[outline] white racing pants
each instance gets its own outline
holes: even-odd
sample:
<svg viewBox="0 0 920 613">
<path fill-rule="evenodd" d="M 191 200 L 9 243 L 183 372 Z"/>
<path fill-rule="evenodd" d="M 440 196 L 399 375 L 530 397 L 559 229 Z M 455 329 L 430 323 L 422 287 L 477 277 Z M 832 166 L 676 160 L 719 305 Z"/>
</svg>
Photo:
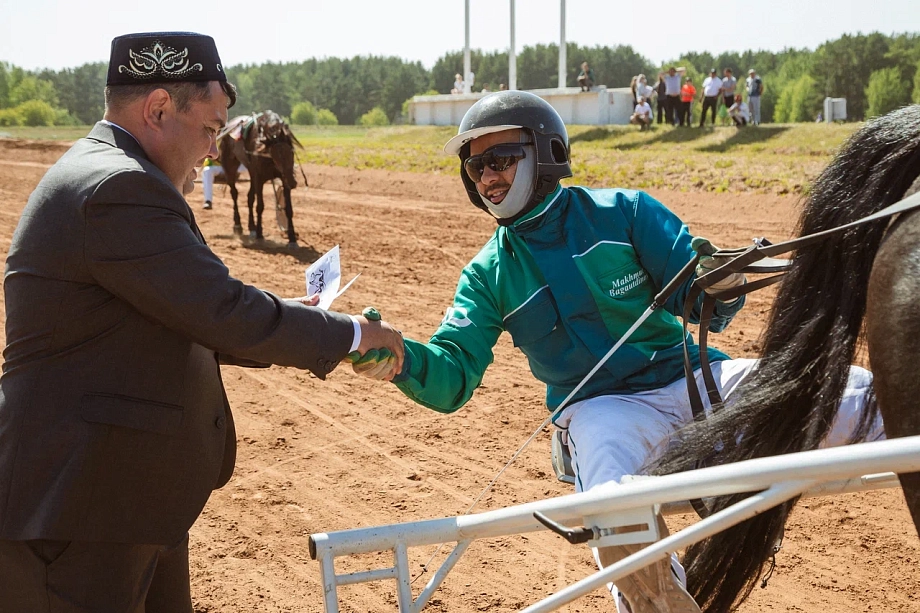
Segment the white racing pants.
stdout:
<svg viewBox="0 0 920 613">
<path fill-rule="evenodd" d="M 624 475 L 636 475 L 643 466 L 655 459 L 665 450 L 670 437 L 675 431 L 693 420 L 686 382 L 683 378 L 663 388 L 625 395 L 600 396 L 575 403 L 564 409 L 556 424 L 567 429 L 567 443 L 576 474 L 576 490 L 586 491 L 600 484 L 620 481 Z M 867 370 L 853 365 L 845 393 L 833 427 L 823 446 L 838 446 L 846 443 L 855 429 L 872 377 Z M 726 399 L 757 363 L 752 359 L 737 359 L 712 363 L 712 372 L 721 394 Z M 880 417 L 874 424 L 867 441 L 885 438 Z M 694 374 L 704 402 L 707 402 L 701 371 L 697 370 Z M 685 576 L 675 556 L 672 561 L 680 578 Z M 618 611 L 625 611 L 618 599 Z"/>
</svg>

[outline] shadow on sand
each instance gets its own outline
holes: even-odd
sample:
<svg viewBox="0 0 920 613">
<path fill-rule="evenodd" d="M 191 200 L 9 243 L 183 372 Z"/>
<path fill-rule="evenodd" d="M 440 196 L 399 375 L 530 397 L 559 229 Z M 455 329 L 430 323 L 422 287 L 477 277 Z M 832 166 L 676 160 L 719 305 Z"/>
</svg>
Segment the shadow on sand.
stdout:
<svg viewBox="0 0 920 613">
<path fill-rule="evenodd" d="M 686 143 L 694 141 L 711 133 L 711 130 L 703 130 L 686 127 L 676 127 L 673 129 L 665 129 L 649 140 L 637 142 L 625 143 L 617 147 L 623 150 L 631 150 L 644 148 L 644 147 L 657 144 L 669 144 Z"/>
<path fill-rule="evenodd" d="M 790 128 L 787 126 L 780 125 L 766 126 L 761 125 L 757 126 L 748 126 L 741 128 L 736 128 L 734 134 L 724 141 L 720 143 L 715 143 L 698 149 L 703 152 L 712 153 L 721 153 L 728 152 L 738 146 L 765 142 L 778 136 Z"/>
<path fill-rule="evenodd" d="M 681 127 L 670 129 L 658 127 L 653 128 L 652 137 L 646 140 L 617 143 L 618 140 L 632 133 L 624 131 L 613 131 L 603 127 L 593 128 L 570 138 L 570 143 L 606 141 L 613 148 L 624 150 L 635 150 L 659 144 L 671 144 L 688 143 L 713 134 L 713 128 Z M 696 147 L 698 151 L 709 153 L 722 153 L 729 152 L 739 146 L 760 143 L 772 139 L 786 131 L 790 127 L 779 125 L 769 126 L 750 126 L 738 129 L 728 138 L 722 142 Z"/>
<path fill-rule="evenodd" d="M 247 235 L 225 234 L 214 235 L 214 239 L 229 240 L 239 239 L 241 245 L 246 249 L 257 251 L 268 254 L 281 254 L 293 257 L 301 263 L 310 264 L 317 260 L 321 254 L 311 246 L 306 246 L 299 244 L 295 247 L 289 247 L 287 242 L 278 241 L 268 238 L 259 239 L 251 238 Z"/>
</svg>

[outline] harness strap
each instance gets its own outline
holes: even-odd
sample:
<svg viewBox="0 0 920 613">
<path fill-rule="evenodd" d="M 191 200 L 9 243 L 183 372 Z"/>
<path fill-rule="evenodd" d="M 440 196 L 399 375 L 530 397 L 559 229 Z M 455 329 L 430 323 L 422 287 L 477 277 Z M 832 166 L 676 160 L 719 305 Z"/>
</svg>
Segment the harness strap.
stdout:
<svg viewBox="0 0 920 613">
<path fill-rule="evenodd" d="M 711 406 L 715 407 L 723 401 L 716 385 L 708 356 L 708 329 L 717 302 L 730 302 L 750 293 L 764 288 L 774 284 L 782 279 L 785 273 L 781 273 L 747 282 L 743 285 L 713 294 L 707 294 L 703 301 L 700 318 L 698 347 L 700 356 L 700 365 L 705 385 L 706 392 Z M 690 401 L 694 419 L 705 417 L 705 410 L 699 394 L 694 394 L 690 392 Z M 687 327 L 690 312 L 685 309 L 684 318 L 684 328 L 685 340 L 689 333 Z M 685 374 L 690 368 L 689 353 L 685 348 Z M 695 389 L 697 385 L 691 385 L 692 371 L 688 376 L 688 386 Z M 752 272 L 749 267 L 745 267 L 739 272 Z"/>
<path fill-rule="evenodd" d="M 812 245 L 833 234 L 871 222 L 883 219 L 918 208 L 920 208 L 920 191 L 912 195 L 867 216 L 840 226 L 782 242 L 760 246 L 755 246 L 753 250 L 760 254 L 761 258 L 767 258 Z M 718 250 L 717 256 L 728 257 L 745 253 L 753 248 Z M 713 273 L 721 269 L 715 269 Z"/>
<path fill-rule="evenodd" d="M 877 212 L 847 224 L 809 235 L 774 244 L 763 239 L 753 246 L 742 248 L 719 250 L 712 257 L 727 260 L 723 265 L 697 278 L 693 284 L 705 289 L 737 272 L 756 274 L 767 272 L 780 272 L 775 275 L 757 280 L 732 289 L 709 295 L 704 299 L 701 316 L 699 348 L 702 368 L 708 396 L 714 406 L 722 401 L 715 386 L 708 358 L 708 325 L 711 320 L 716 300 L 726 302 L 776 283 L 791 266 L 791 261 L 770 259 L 774 256 L 813 245 L 833 234 L 920 207 L 920 191 Z M 705 414 L 699 394 L 695 392 L 689 361 L 689 353 L 686 348 L 687 328 L 693 307 L 700 293 L 691 291 L 688 295 L 683 314 L 684 320 L 685 366 L 692 409 L 695 419 Z M 766 262 L 759 266 L 756 262 Z"/>
<path fill-rule="evenodd" d="M 705 411 L 698 387 L 695 382 L 692 363 L 690 358 L 688 338 L 690 334 L 688 328 L 693 309 L 699 296 L 705 290 L 695 281 L 688 293 L 684 306 L 683 315 L 683 349 L 685 378 L 687 382 L 688 394 L 694 419 L 701 419 L 705 417 Z M 700 329 L 702 334 L 703 328 L 701 324 Z M 702 357 L 702 342 L 700 346 Z"/>
<path fill-rule="evenodd" d="M 721 407 L 723 400 L 714 379 L 708 357 L 708 327 L 711 321 L 717 301 L 729 302 L 747 294 L 777 283 L 792 266 L 792 260 L 776 260 L 774 256 L 811 246 L 836 233 L 912 210 L 920 208 L 920 191 L 870 215 L 840 226 L 805 236 L 774 244 L 762 238 L 755 246 L 720 250 L 713 254 L 713 258 L 726 260 L 721 266 L 697 278 L 688 293 L 683 309 L 684 331 L 684 366 L 690 403 L 694 419 L 704 419 L 707 413 L 693 375 L 687 340 L 689 320 L 699 295 L 707 288 L 735 273 L 763 274 L 776 273 L 730 289 L 706 295 L 703 300 L 700 318 L 699 344 L 700 364 L 708 400 L 714 411 Z M 704 518 L 712 513 L 702 500 L 697 499 L 689 501 L 696 512 Z M 698 465 L 708 464 L 719 451 L 715 450 L 711 456 L 702 460 Z M 691 261 L 695 264 L 700 259 L 698 255 Z M 676 276 L 669 287 L 677 280 Z"/>
</svg>

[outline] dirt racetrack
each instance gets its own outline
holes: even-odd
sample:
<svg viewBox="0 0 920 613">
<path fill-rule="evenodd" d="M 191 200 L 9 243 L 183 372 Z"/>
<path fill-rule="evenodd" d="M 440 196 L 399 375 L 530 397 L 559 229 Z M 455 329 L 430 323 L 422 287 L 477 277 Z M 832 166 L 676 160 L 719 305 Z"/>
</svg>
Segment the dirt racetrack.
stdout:
<svg viewBox="0 0 920 613">
<path fill-rule="evenodd" d="M 191 533 L 193 594 L 197 612 L 310 612 L 323 610 L 318 564 L 308 558 L 309 533 L 461 514 L 545 416 L 542 391 L 505 334 L 495 349 L 496 360 L 470 403 L 454 415 L 442 415 L 413 404 L 390 385 L 373 385 L 340 366 L 325 383 L 295 369 L 250 370 L 225 366 L 224 377 L 237 425 L 239 449 L 235 476 L 225 488 L 215 492 Z M 362 275 L 334 308 L 350 313 L 372 304 L 411 337 L 428 338 L 451 300 L 460 268 L 474 255 L 493 230 L 493 223 L 467 201 L 455 176 L 390 173 L 315 166 L 305 168 L 312 187 L 294 191 L 295 223 L 302 247 L 289 252 L 270 212 L 266 217 L 266 242 L 256 246 L 233 236 L 229 193 L 217 186 L 214 210 L 204 211 L 199 190 L 189 200 L 208 242 L 238 278 L 288 298 L 304 294 L 303 268 L 332 246 L 341 245 L 344 276 Z M 742 612 L 920 612 L 920 546 L 898 489 L 806 501 L 793 515 L 768 589 L 756 589 Z M 547 532 L 474 543 L 425 611 L 515 611 L 587 575 L 595 568 L 587 548 L 571 546 Z M 759 234 L 780 240 L 790 233 L 796 214 L 796 199 L 778 196 L 659 192 L 653 194 L 678 213 L 694 231 L 721 245 L 740 246 Z M 44 172 L 66 149 L 66 144 L 0 139 L 0 249 L 5 254 L 24 203 Z M 481 505 L 481 510 L 569 493 L 569 486 L 556 482 L 549 463 L 549 434 L 544 432 L 509 470 Z M 728 330 L 713 341 L 734 356 L 752 356 L 770 296 L 756 294 Z M 390 581 L 339 588 L 343 612 L 395 611 L 395 583 Z M 571 613 L 614 610 L 610 597 L 599 591 L 562 609 Z M 391 558 L 381 554 L 338 564 L 338 572 L 386 566 Z M 419 572 L 435 548 L 410 549 L 411 566 Z M 671 526 L 684 526 L 689 518 L 674 517 Z M 430 575 L 415 582 L 416 593 Z"/>
</svg>

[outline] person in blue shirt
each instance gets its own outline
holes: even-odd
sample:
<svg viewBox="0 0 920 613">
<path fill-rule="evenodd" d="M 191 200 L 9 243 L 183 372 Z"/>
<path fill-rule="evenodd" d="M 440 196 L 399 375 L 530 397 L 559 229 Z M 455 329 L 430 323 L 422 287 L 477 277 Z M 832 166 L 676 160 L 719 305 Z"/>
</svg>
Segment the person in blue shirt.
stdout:
<svg viewBox="0 0 920 613">
<path fill-rule="evenodd" d="M 746 81 L 746 88 L 748 96 L 748 104 L 750 108 L 752 125 L 760 125 L 761 121 L 760 106 L 761 96 L 764 90 L 763 82 L 754 69 L 750 69 Z"/>
</svg>

